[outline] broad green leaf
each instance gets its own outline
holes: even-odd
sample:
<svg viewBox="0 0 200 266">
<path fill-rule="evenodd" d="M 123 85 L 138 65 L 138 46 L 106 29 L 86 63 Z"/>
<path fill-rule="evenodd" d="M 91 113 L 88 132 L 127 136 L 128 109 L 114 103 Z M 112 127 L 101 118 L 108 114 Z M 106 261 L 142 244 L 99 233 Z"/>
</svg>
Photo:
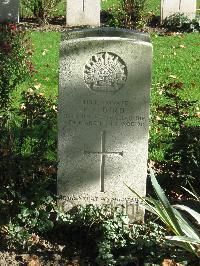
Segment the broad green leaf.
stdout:
<svg viewBox="0 0 200 266">
<path fill-rule="evenodd" d="M 156 200 L 151 197 L 142 197 L 135 191 L 126 185 L 141 201 L 143 206 L 148 210 L 152 212 L 158 216 L 161 220 L 176 236 L 166 238 L 171 241 L 175 244 L 192 253 L 198 256 L 197 247 L 199 245 L 200 237 L 198 230 L 195 227 L 185 216 L 184 213 L 179 212 L 177 209 L 183 210 L 187 212 L 192 216 L 199 222 L 199 218 L 200 214 L 186 206 L 182 205 L 176 205 L 172 206 L 166 196 L 164 192 L 157 181 L 152 170 L 150 170 L 151 174 L 151 179 L 152 185 L 154 189 L 158 199 Z"/>
<path fill-rule="evenodd" d="M 185 242 L 186 243 L 191 244 L 200 245 L 200 238 L 199 240 L 191 238 L 192 237 L 182 236 L 166 236 L 165 238 L 171 241 Z"/>
<path fill-rule="evenodd" d="M 165 209 L 163 209 L 163 208 L 159 201 L 155 200 L 152 198 L 147 198 L 149 199 L 145 199 L 150 203 L 151 203 L 152 207 L 153 205 L 154 212 L 162 221 L 170 227 L 171 227 L 170 221 L 168 215 L 166 213 Z"/>
<path fill-rule="evenodd" d="M 182 187 L 183 189 L 191 195 L 198 201 L 200 202 L 200 198 L 197 193 L 194 189 L 191 184 L 190 184 L 192 191 L 191 191 L 188 189 L 184 187 Z"/>
<path fill-rule="evenodd" d="M 184 250 L 188 250 L 187 251 L 196 255 L 197 255 L 196 252 L 196 248 L 191 244 L 183 242 L 172 240 L 167 240 L 169 241 L 175 245 L 180 247 L 184 249 Z"/>
<path fill-rule="evenodd" d="M 171 227 L 175 233 L 179 235 L 183 235 L 183 233 L 175 215 L 173 209 L 170 204 L 164 192 L 158 183 L 156 179 L 152 170 L 150 170 L 151 176 L 151 181 L 154 189 L 156 193 L 158 198 L 162 204 L 162 205 L 165 210 L 168 217 L 169 222 L 171 226 Z"/>
<path fill-rule="evenodd" d="M 146 202 L 146 199 L 140 196 L 135 190 L 130 187 L 125 183 L 124 183 L 128 189 L 132 191 L 142 202 Z"/>
<path fill-rule="evenodd" d="M 193 238 L 198 239 L 200 238 L 199 235 L 198 230 L 196 230 L 195 226 L 193 226 L 190 222 L 185 216 L 183 218 L 183 214 L 182 214 L 177 210 L 174 209 L 176 216 L 181 227 L 184 233 L 184 234 L 180 234 L 180 235 L 184 235 L 185 234 L 185 235 Z"/>
<path fill-rule="evenodd" d="M 199 225 L 200 223 L 200 213 L 198 213 L 189 207 L 184 205 L 173 205 L 174 208 L 182 210 L 188 212 L 198 223 Z"/>
</svg>

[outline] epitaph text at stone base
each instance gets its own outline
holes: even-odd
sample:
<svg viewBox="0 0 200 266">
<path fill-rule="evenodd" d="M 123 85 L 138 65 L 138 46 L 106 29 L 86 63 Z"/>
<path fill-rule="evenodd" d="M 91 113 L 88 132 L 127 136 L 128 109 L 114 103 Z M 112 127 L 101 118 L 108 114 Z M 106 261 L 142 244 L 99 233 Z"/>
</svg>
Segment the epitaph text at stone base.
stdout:
<svg viewBox="0 0 200 266">
<path fill-rule="evenodd" d="M 148 145 L 150 93 L 152 50 L 152 46 L 147 35 L 125 30 L 105 29 L 99 29 L 75 31 L 63 34 L 60 56 L 60 77 L 58 122 L 59 134 L 58 145 L 59 155 L 58 182 L 58 193 L 66 197 L 64 204 L 67 209 L 80 204 L 107 204 L 122 205 L 128 209 L 130 204 L 137 201 L 132 193 L 125 184 L 135 189 L 141 196 L 145 195 L 146 188 Z M 137 214 L 138 208 L 131 211 L 133 216 Z"/>
</svg>

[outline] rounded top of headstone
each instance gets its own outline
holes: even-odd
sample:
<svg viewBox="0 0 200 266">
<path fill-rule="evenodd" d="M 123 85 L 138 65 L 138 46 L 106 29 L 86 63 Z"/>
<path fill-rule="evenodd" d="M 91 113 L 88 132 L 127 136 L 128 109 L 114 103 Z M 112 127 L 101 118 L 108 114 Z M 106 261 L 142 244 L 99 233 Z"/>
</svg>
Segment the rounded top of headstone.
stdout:
<svg viewBox="0 0 200 266">
<path fill-rule="evenodd" d="M 64 32 L 62 38 L 65 40 L 78 39 L 90 37 L 116 37 L 132 39 L 146 42 L 150 42 L 150 39 L 149 34 L 143 33 L 133 30 L 123 29 L 107 27 L 96 27 L 98 28 L 94 28 L 80 29 L 72 30 Z"/>
</svg>

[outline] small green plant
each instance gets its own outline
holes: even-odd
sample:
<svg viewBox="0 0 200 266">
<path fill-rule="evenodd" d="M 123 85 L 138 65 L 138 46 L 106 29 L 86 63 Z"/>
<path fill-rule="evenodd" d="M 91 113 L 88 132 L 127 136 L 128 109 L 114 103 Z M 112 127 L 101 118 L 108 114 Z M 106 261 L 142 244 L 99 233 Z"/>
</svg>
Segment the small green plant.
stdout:
<svg viewBox="0 0 200 266">
<path fill-rule="evenodd" d="M 144 11 L 146 0 L 121 0 L 121 5 L 118 7 L 113 7 L 108 10 L 112 15 L 109 20 L 109 25 L 114 27 L 133 28 L 141 28 L 143 27 L 145 23 L 144 16 Z"/>
<path fill-rule="evenodd" d="M 0 122 L 5 121 L 5 118 L 2 118 L 2 114 L 4 117 L 6 112 L 8 116 L 9 109 L 11 102 L 11 93 L 16 89 L 18 85 L 26 79 L 31 74 L 34 69 L 29 59 L 32 54 L 32 52 L 29 40 L 26 35 L 25 32 L 20 29 L 14 24 L 7 23 L 9 24 L 0 24 L 0 60 L 1 64 L 0 69 L 0 110 L 1 120 Z"/>
<path fill-rule="evenodd" d="M 54 101 L 46 98 L 44 94 L 30 88 L 28 91 L 22 93 L 21 106 L 13 110 L 13 117 L 10 118 L 9 140 L 10 142 L 6 145 L 5 137 L 4 133 L 0 135 L 2 141 L 1 144 L 2 159 L 0 162 L 0 177 L 2 184 L 0 191 L 0 194 L 3 198 L 12 197 L 15 201 L 21 197 L 21 193 L 26 194 L 30 193 L 29 186 L 34 187 L 33 184 L 43 184 L 44 187 L 51 183 L 56 173 L 56 161 L 57 123 L 57 110 Z"/>
<path fill-rule="evenodd" d="M 196 116 L 196 111 L 197 101 L 185 98 L 185 87 L 183 83 L 179 82 L 172 82 L 161 87 L 160 89 L 162 100 L 157 105 L 152 117 L 152 122 L 153 126 L 151 131 L 152 137 L 150 140 L 150 150 L 154 149 L 159 150 L 161 146 L 163 150 L 163 159 L 159 162 L 160 178 L 169 192 L 173 191 L 180 194 L 180 186 L 187 186 L 189 181 L 194 187 L 199 187 L 200 161 L 200 143 L 198 121 L 198 116 Z M 155 135 L 155 130 L 159 133 Z"/>
<path fill-rule="evenodd" d="M 24 249 L 28 248 L 33 244 L 30 240 L 33 234 L 37 233 L 41 235 L 52 228 L 54 220 L 54 216 L 59 212 L 59 217 L 64 217 L 60 212 L 56 210 L 54 198 L 51 192 L 55 193 L 56 159 L 56 142 L 57 138 L 56 129 L 56 122 L 57 112 L 55 104 L 52 100 L 47 99 L 44 94 L 39 92 L 35 89 L 31 89 L 22 93 L 21 104 L 19 108 L 15 108 L 13 112 L 15 115 L 10 122 L 10 128 L 9 132 L 11 140 L 8 147 L 2 142 L 0 151 L 2 155 L 0 162 L 0 178 L 1 182 L 0 195 L 0 214 L 1 218 L 0 225 L 6 230 L 3 230 L 3 236 L 6 236 L 6 242 L 8 247 Z M 3 141 L 5 136 L 2 133 L 1 137 Z"/>
<path fill-rule="evenodd" d="M 8 225 L 4 226 L 2 229 L 2 231 L 5 237 L 5 241 L 8 247 L 13 249 L 23 249 L 29 246 L 28 243 L 28 241 L 31 236 L 29 232 L 18 224 L 14 223 L 10 221 Z"/>
<path fill-rule="evenodd" d="M 32 194 L 32 198 L 29 202 L 29 198 L 25 201 L 21 202 L 16 211 L 15 216 L 11 217 L 8 223 L 1 228 L 4 234 L 4 238 L 8 248 L 20 249 L 25 250 L 29 249 L 31 246 L 35 244 L 35 238 L 34 236 L 38 235 L 38 238 L 52 231 L 53 228 L 56 221 L 62 219 L 62 221 L 70 221 L 67 214 L 63 214 L 61 210 L 57 207 L 56 196 L 47 191 L 47 189 L 39 188 L 37 194 Z"/>
<path fill-rule="evenodd" d="M 16 149 L 17 153 L 21 156 L 27 156 L 31 155 L 33 159 L 41 160 L 54 159 L 56 162 L 56 150 L 57 128 L 57 109 L 55 101 L 47 98 L 44 93 L 38 91 L 34 88 L 31 88 L 26 91 L 22 92 L 21 104 L 19 112 L 20 122 L 21 126 L 18 135 L 18 141 L 16 144 Z"/>
<path fill-rule="evenodd" d="M 26 0 L 22 0 L 22 5 L 26 8 L 30 10 L 31 10 L 32 14 L 42 22 L 45 23 L 47 22 L 47 19 L 51 13 L 55 8 L 61 1 L 61 0 Z"/>
<path fill-rule="evenodd" d="M 162 227 L 152 222 L 143 223 L 137 222 L 129 225 L 129 220 L 127 216 L 120 208 L 116 208 L 106 205 L 102 207 L 97 207 L 92 205 L 88 205 L 85 207 L 78 207 L 70 211 L 68 218 L 65 222 L 60 222 L 55 225 L 53 235 L 59 238 L 58 242 L 65 246 L 65 254 L 69 257 L 73 257 L 78 251 L 81 261 L 87 265 L 108 265 L 112 266 L 130 265 L 128 264 L 134 265 L 140 263 L 139 265 L 143 265 L 144 262 L 161 262 L 170 252 L 170 247 L 164 239 L 165 231 Z"/>
<path fill-rule="evenodd" d="M 198 17 L 192 20 L 191 21 L 188 17 L 181 13 L 177 13 L 168 17 L 164 20 L 163 25 L 168 31 L 185 32 L 190 32 L 199 31 L 200 29 L 200 18 L 198 18 Z"/>
<path fill-rule="evenodd" d="M 9 167 L 11 162 L 15 162 L 17 164 L 14 158 L 14 132 L 13 128 L 17 128 L 17 121 L 15 109 L 13 105 L 13 94 L 17 89 L 18 85 L 24 81 L 34 73 L 34 68 L 30 60 L 32 53 L 32 48 L 29 40 L 26 35 L 24 31 L 23 31 L 15 25 L 10 23 L 6 24 L 0 24 L 0 60 L 1 64 L 0 69 L 0 158 L 1 156 L 0 164 L 0 179 L 2 185 L 0 191 L 0 195 L 2 195 L 1 193 L 5 183 L 10 182 L 11 188 L 13 184 L 10 173 L 15 171 L 16 176 L 16 167 L 14 171 L 14 169 Z"/>
<path fill-rule="evenodd" d="M 19 85 L 28 77 L 34 74 L 35 70 L 30 60 L 32 53 L 30 42 L 26 37 L 25 33 L 19 29 L 16 25 L 10 24 L 0 25 L 0 59 L 1 63 L 0 70 L 0 179 L 1 183 L 0 192 L 0 217 L 1 235 L 9 247 L 17 247 L 24 248 L 29 246 L 31 236 L 36 232 L 41 234 L 49 230 L 53 225 L 52 213 L 58 213 L 54 209 L 55 200 L 51 202 L 52 199 L 50 191 L 56 192 L 51 187 L 55 188 L 56 160 L 56 144 L 57 136 L 56 132 L 57 122 L 57 110 L 54 101 L 49 99 L 41 92 L 36 89 L 30 89 L 23 91 L 19 100 L 19 104 L 13 104 L 13 96 Z"/>
<path fill-rule="evenodd" d="M 124 10 L 126 14 L 125 21 L 125 25 L 129 25 L 131 24 L 137 28 L 141 28 L 142 27 L 144 23 L 143 18 L 144 20 L 144 11 L 145 5 L 147 1 L 148 0 L 122 0 L 122 9 Z"/>
<path fill-rule="evenodd" d="M 161 220 L 166 226 L 175 236 L 167 236 L 166 238 L 176 245 L 178 245 L 182 248 L 200 258 L 200 235 L 198 227 L 195 223 L 192 224 L 186 217 L 183 212 L 178 211 L 178 209 L 188 212 L 199 224 L 200 220 L 200 214 L 194 210 L 190 208 L 183 205 L 171 205 L 164 192 L 158 183 L 156 179 L 152 170 L 151 171 L 151 181 L 157 197 L 157 200 L 151 197 L 142 198 L 137 192 L 130 188 L 133 193 L 137 195 L 147 210 L 153 213 L 161 219 Z"/>
</svg>

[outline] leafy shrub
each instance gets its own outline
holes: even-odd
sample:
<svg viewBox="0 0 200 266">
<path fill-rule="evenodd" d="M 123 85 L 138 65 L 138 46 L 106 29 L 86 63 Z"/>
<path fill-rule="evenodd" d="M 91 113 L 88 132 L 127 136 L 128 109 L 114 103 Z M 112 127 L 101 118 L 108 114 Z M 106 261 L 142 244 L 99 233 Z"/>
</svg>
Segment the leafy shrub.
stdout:
<svg viewBox="0 0 200 266">
<path fill-rule="evenodd" d="M 200 29 L 200 18 L 198 18 L 198 17 L 192 20 L 191 21 L 188 17 L 181 13 L 177 13 L 168 17 L 164 20 L 163 25 L 168 31 L 185 32 L 190 32 L 199 31 Z"/>
<path fill-rule="evenodd" d="M 108 10 L 108 11 L 110 15 L 109 14 L 108 20 L 107 22 L 110 27 L 122 28 L 125 27 L 130 28 L 130 26 L 129 25 L 125 25 L 124 20 L 124 19 L 126 15 L 124 11 L 120 8 L 113 7 Z"/>
<path fill-rule="evenodd" d="M 195 187 L 199 188 L 200 162 L 200 129 L 198 126 L 198 117 L 196 114 L 196 107 L 197 101 L 186 99 L 184 95 L 185 93 L 185 88 L 183 83 L 179 82 L 175 82 L 164 85 L 158 93 L 162 93 L 163 100 L 158 104 L 154 113 L 155 114 L 152 118 L 153 126 L 151 133 L 156 132 L 162 132 L 162 134 L 157 134 L 155 139 L 151 138 L 149 147 L 152 153 L 154 148 L 155 150 L 164 149 L 164 158 L 159 161 L 157 166 L 154 166 L 160 170 L 159 179 L 167 190 L 169 192 L 173 191 L 180 194 L 181 186 L 188 186 L 188 181 Z"/>
<path fill-rule="evenodd" d="M 23 31 L 13 24 L 0 24 L 0 60 L 1 64 L 0 69 L 0 116 L 5 115 L 5 114 L 10 106 L 11 100 L 11 93 L 16 89 L 17 85 L 24 81 L 31 73 L 34 69 L 32 65 L 29 60 L 30 56 L 32 53 L 30 43 L 24 31 Z M 2 118 L 1 122 L 4 120 Z"/>
<path fill-rule="evenodd" d="M 198 258 L 198 262 L 200 262 L 200 237 L 199 228 L 196 222 L 199 224 L 200 222 L 200 213 L 191 208 L 184 205 L 171 205 L 164 192 L 157 181 L 154 175 L 153 171 L 151 171 L 151 182 L 156 194 L 157 199 L 150 197 L 146 197 L 142 198 L 137 192 L 130 188 L 134 194 L 136 194 L 137 198 L 138 196 L 146 209 L 159 217 L 160 219 L 166 226 L 171 233 L 174 235 L 165 237 L 175 245 L 180 245 L 179 246 Z M 178 211 L 180 210 L 184 211 L 194 218 L 195 222 L 191 223 L 183 212 Z M 199 196 L 193 192 L 189 191 L 192 196 L 199 201 Z"/>
<path fill-rule="evenodd" d="M 57 121 L 57 110 L 54 101 L 46 98 L 44 94 L 36 89 L 29 89 L 21 93 L 20 106 L 14 105 L 12 101 L 12 96 L 18 85 L 22 83 L 26 78 L 34 74 L 35 70 L 29 58 L 32 54 L 31 45 L 24 32 L 12 24 L 0 25 L 0 59 L 1 63 L 0 70 L 0 171 L 0 180 L 1 184 L 0 191 L 0 225 L 3 229 L 3 233 L 9 246 L 23 247 L 27 245 L 29 237 L 35 232 L 43 232 L 50 228 L 52 224 L 50 217 L 52 210 L 51 194 L 50 191 L 55 192 L 56 159 Z"/>
<path fill-rule="evenodd" d="M 16 118 L 17 116 L 15 108 L 12 105 L 12 96 L 18 85 L 20 84 L 33 74 L 34 68 L 30 61 L 30 57 L 32 54 L 32 48 L 29 40 L 26 36 L 25 32 L 20 29 L 14 24 L 0 24 L 0 60 L 1 64 L 0 69 L 0 180 L 2 185 L 1 187 L 0 196 L 4 185 L 9 179 L 10 183 L 10 186 L 12 186 L 12 179 L 10 174 L 12 171 L 14 175 L 17 175 L 15 166 L 18 164 L 15 160 L 14 151 L 14 140 L 15 140 L 13 128 L 16 127 L 17 120 Z M 13 164 L 11 168 L 11 163 Z"/>
<path fill-rule="evenodd" d="M 122 7 L 126 14 L 125 23 L 127 25 L 132 22 L 134 26 L 134 23 L 136 27 L 140 27 L 143 18 L 144 12 L 144 11 L 146 0 L 123 0 L 122 3 Z"/>
<path fill-rule="evenodd" d="M 120 266 L 123 265 L 134 265 L 138 263 L 149 262 L 160 261 L 169 254 L 169 246 L 164 242 L 165 231 L 158 225 L 152 222 L 129 224 L 129 220 L 122 210 L 108 206 L 103 206 L 102 208 L 91 205 L 87 205 L 86 207 L 78 207 L 70 211 L 69 214 L 68 220 L 62 223 L 57 223 L 54 228 L 53 238 L 62 245 L 66 245 L 64 252 L 68 258 L 72 257 L 76 254 L 79 256 L 83 264 L 90 265 L 114 265 Z"/>
<path fill-rule="evenodd" d="M 20 155 L 28 156 L 31 155 L 33 159 L 42 160 L 50 158 L 56 160 L 55 152 L 56 150 L 57 126 L 57 108 L 54 101 L 45 97 L 44 93 L 39 92 L 35 89 L 30 89 L 27 91 L 22 92 L 22 96 L 20 110 L 19 112 L 21 128 L 19 131 L 19 135 L 17 151 Z"/>
<path fill-rule="evenodd" d="M 7 244 L 8 248 L 27 250 L 33 245 L 35 244 L 35 240 L 34 236 L 42 235 L 46 232 L 52 230 L 54 223 L 54 218 L 59 211 L 55 204 L 57 204 L 54 196 L 49 193 L 39 189 L 39 193 L 37 194 L 37 198 L 33 196 L 31 203 L 28 201 L 20 202 L 20 206 L 19 204 L 16 215 L 12 218 L 6 226 L 3 226 L 4 237 Z"/>
<path fill-rule="evenodd" d="M 5 116 L 6 123 L 2 124 L 0 131 L 0 180 L 1 184 L 0 191 L 0 245 L 2 248 L 2 242 L 9 250 L 10 248 L 21 249 L 28 248 L 34 244 L 36 232 L 43 233 L 51 228 L 52 224 L 50 207 L 53 203 L 47 201 L 51 191 L 55 192 L 56 186 L 55 182 L 56 164 L 55 158 L 56 150 L 56 142 L 57 136 L 54 137 L 56 125 L 56 109 L 55 104 L 40 93 L 32 90 L 22 93 L 21 104 L 20 108 L 7 106 L 12 115 Z"/>
<path fill-rule="evenodd" d="M 118 27 L 133 28 L 141 28 L 143 27 L 145 23 L 144 18 L 144 9 L 146 1 L 147 0 L 121 0 L 121 5 L 118 7 L 114 7 L 109 10 L 109 11 L 112 15 L 109 20 L 109 22 L 108 22 L 110 26 Z"/>
<path fill-rule="evenodd" d="M 52 182 L 52 177 L 54 177 L 56 173 L 57 122 L 57 111 L 54 101 L 47 99 L 44 94 L 30 88 L 27 92 L 23 92 L 19 109 L 15 108 L 13 111 L 13 115 L 9 122 L 9 130 L 5 128 L 3 133 L 2 131 L 0 135 L 1 143 L 0 177 L 1 183 L 0 195 L 4 198 L 12 197 L 16 200 L 21 198 L 21 193 L 31 197 L 30 186 L 36 189 L 36 185 L 41 185 L 45 187 Z M 9 142 L 6 142 L 7 138 L 6 131 L 9 136 Z"/>
<path fill-rule="evenodd" d="M 195 31 L 196 31 L 200 32 L 200 16 L 198 15 L 194 20 L 193 18 L 192 23 L 194 27 Z"/>
<path fill-rule="evenodd" d="M 22 0 L 22 4 L 25 8 L 30 9 L 33 15 L 37 18 L 41 20 L 41 22 L 46 22 L 47 18 L 49 17 L 51 13 L 57 5 L 62 0 Z"/>
<path fill-rule="evenodd" d="M 0 192 L 0 215 L 1 217 L 0 226 L 3 226 L 3 238 L 9 248 L 27 249 L 34 244 L 34 234 L 43 234 L 47 231 L 51 230 L 53 226 L 53 222 L 57 212 L 55 197 L 51 192 L 55 193 L 56 185 L 56 159 L 56 122 L 57 112 L 54 101 L 48 99 L 41 93 L 33 89 L 27 91 L 22 93 L 21 104 L 19 110 L 16 106 L 12 111 L 14 115 L 9 121 L 9 130 L 5 129 L 4 132 L 9 132 L 9 136 L 10 142 L 5 145 L 7 136 L 1 132 L 0 137 L 2 141 L 1 143 L 0 176 L 1 183 Z M 63 214 L 59 212 L 58 218 Z"/>
</svg>

